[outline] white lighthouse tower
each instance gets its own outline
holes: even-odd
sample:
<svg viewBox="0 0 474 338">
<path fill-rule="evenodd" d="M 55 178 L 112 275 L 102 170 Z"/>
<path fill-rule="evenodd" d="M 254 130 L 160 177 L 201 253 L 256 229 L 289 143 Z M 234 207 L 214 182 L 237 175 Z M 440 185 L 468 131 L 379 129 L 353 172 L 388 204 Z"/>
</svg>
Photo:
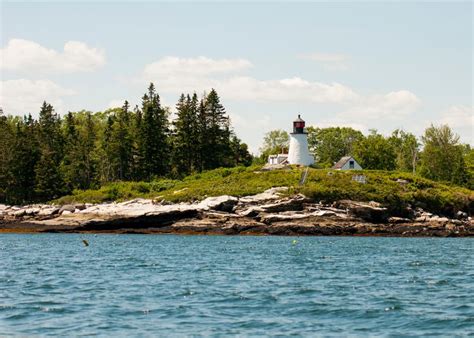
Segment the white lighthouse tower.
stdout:
<svg viewBox="0 0 474 338">
<path fill-rule="evenodd" d="M 288 157 L 288 164 L 295 164 L 307 166 L 314 163 L 314 157 L 309 152 L 307 138 L 307 134 L 304 129 L 305 127 L 305 121 L 301 119 L 299 114 L 298 117 L 293 123 L 293 131 L 290 135 L 290 141 Z"/>
</svg>

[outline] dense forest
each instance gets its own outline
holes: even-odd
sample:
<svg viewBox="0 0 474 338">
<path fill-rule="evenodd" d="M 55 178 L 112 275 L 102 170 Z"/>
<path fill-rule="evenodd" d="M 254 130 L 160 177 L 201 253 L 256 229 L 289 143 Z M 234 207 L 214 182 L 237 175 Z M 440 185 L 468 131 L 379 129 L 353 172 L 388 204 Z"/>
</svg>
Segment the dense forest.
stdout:
<svg viewBox="0 0 474 338">
<path fill-rule="evenodd" d="M 172 120 L 170 110 L 161 105 L 159 96 L 152 82 L 142 98 L 141 107 L 130 108 L 126 100 L 122 107 L 96 113 L 85 111 L 70 113 L 61 118 L 51 105 L 44 101 L 37 120 L 30 115 L 22 117 L 5 116 L 0 111 L 0 203 L 22 203 L 51 200 L 70 193 L 74 190 L 96 188 L 106 183 L 120 180 L 149 181 L 159 177 L 180 178 L 191 173 L 216 168 L 251 164 L 252 158 L 246 145 L 238 139 L 231 128 L 230 121 L 217 93 L 214 89 L 199 99 L 197 95 L 181 95 L 176 107 L 176 114 Z"/>
<path fill-rule="evenodd" d="M 360 131 L 347 127 L 335 127 L 323 128 L 307 127 L 309 149 L 315 156 L 317 168 L 330 168 L 343 156 L 352 155 L 366 170 L 380 170 L 408 172 L 437 181 L 463 186 L 474 190 L 474 150 L 469 144 L 461 144 L 458 136 L 447 125 L 435 126 L 431 125 L 425 131 L 423 136 L 419 139 L 411 133 L 401 130 L 396 130 L 389 136 L 382 135 L 373 130 L 367 135 L 363 135 Z M 260 162 L 264 162 L 269 154 L 284 152 L 288 149 L 289 137 L 288 132 L 281 130 L 274 130 L 266 133 L 261 151 Z"/>
</svg>

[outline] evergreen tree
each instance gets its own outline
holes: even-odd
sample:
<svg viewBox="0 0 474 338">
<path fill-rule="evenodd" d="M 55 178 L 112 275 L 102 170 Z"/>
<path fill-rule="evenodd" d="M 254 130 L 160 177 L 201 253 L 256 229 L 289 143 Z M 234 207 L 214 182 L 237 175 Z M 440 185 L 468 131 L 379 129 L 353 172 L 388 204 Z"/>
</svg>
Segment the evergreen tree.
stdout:
<svg viewBox="0 0 474 338">
<path fill-rule="evenodd" d="M 9 177 L 9 166 L 11 161 L 13 146 L 15 139 L 14 131 L 6 116 L 5 117 L 1 108 L 0 109 L 0 202 L 6 202 L 6 197 L 7 181 Z"/>
<path fill-rule="evenodd" d="M 60 119 L 51 105 L 44 102 L 39 115 L 39 145 L 40 153 L 39 160 L 36 164 L 35 172 L 36 180 L 35 190 L 38 196 L 42 200 L 47 200 L 59 197 L 64 191 L 64 185 L 62 176 L 60 170 L 60 165 L 62 158 L 63 141 L 60 128 Z"/>
<path fill-rule="evenodd" d="M 94 158 L 94 155 L 96 139 L 97 138 L 95 124 L 91 112 L 86 112 L 85 115 L 84 125 L 82 135 L 82 140 L 81 144 L 82 148 L 82 153 L 84 165 L 82 179 L 80 186 L 83 189 L 87 189 L 94 186 L 97 168 L 97 162 Z"/>
<path fill-rule="evenodd" d="M 35 190 L 35 168 L 38 160 L 39 152 L 37 140 L 37 124 L 30 115 L 17 122 L 15 127 L 14 138 L 10 151 L 7 175 L 6 176 L 6 190 L 5 188 L 6 201 L 10 203 L 25 203 L 34 201 L 36 199 Z"/>
<path fill-rule="evenodd" d="M 143 119 L 139 136 L 142 138 L 141 143 L 143 157 L 140 167 L 143 168 L 145 179 L 149 180 L 157 176 L 162 176 L 168 173 L 170 155 L 168 138 L 169 134 L 168 120 L 166 110 L 162 109 L 159 96 L 156 92 L 152 82 L 148 89 L 148 94 L 143 95 L 142 103 Z"/>
<path fill-rule="evenodd" d="M 241 142 L 241 141 L 236 135 L 232 135 L 230 142 L 230 146 L 232 154 L 231 162 L 230 166 L 250 166 L 253 160 L 253 156 L 249 153 L 247 144 Z"/>
<path fill-rule="evenodd" d="M 172 141 L 173 145 L 173 156 L 172 158 L 173 170 L 181 175 L 186 175 L 197 169 L 198 164 L 198 160 L 196 156 L 199 150 L 197 141 L 198 137 L 197 95 L 194 93 L 192 100 L 189 95 L 185 96 L 182 94 L 176 107 L 177 111 L 177 117 L 173 124 L 174 129 Z"/>
<path fill-rule="evenodd" d="M 143 138 L 141 133 L 143 126 L 143 116 L 141 111 L 138 106 L 135 106 L 133 115 L 132 120 L 131 132 L 132 146 L 132 162 L 131 166 L 132 178 L 137 181 L 144 179 L 145 175 L 144 162 L 144 151 Z"/>
<path fill-rule="evenodd" d="M 109 147 L 113 174 L 112 175 L 114 179 L 125 180 L 131 179 L 132 173 L 131 174 L 132 166 L 132 150 L 131 127 L 131 115 L 129 109 L 129 105 L 128 101 L 125 101 L 121 109 L 116 110 L 111 128 L 108 149 Z"/>
<path fill-rule="evenodd" d="M 80 144 L 79 136 L 77 131 L 75 118 L 72 112 L 69 112 L 64 120 L 64 155 L 61 166 L 62 173 L 67 190 L 67 191 L 71 191 L 76 188 L 79 188 L 80 184 L 80 180 L 82 161 L 79 148 Z"/>
<path fill-rule="evenodd" d="M 99 166 L 99 181 L 103 183 L 114 181 L 117 178 L 114 174 L 114 168 L 117 164 L 117 159 L 116 155 L 114 151 L 114 147 L 112 138 L 114 119 L 115 121 L 115 117 L 109 110 L 109 114 L 106 119 L 106 124 L 104 129 L 100 138 L 99 147 L 97 153 L 100 159 Z"/>
<path fill-rule="evenodd" d="M 211 169 L 228 165 L 227 159 L 231 156 L 230 139 L 231 134 L 228 115 L 226 116 L 225 108 L 224 108 L 216 91 L 213 88 L 211 91 L 201 103 L 200 110 L 200 115 L 199 119 L 200 123 L 201 142 L 200 146 L 202 147 L 201 156 L 202 169 Z"/>
</svg>

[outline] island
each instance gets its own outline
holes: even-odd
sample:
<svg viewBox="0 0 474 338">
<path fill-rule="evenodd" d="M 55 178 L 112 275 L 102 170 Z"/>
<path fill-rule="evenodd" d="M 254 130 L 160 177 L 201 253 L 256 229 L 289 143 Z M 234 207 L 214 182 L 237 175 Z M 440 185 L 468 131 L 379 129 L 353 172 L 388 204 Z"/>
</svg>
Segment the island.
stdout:
<svg viewBox="0 0 474 338">
<path fill-rule="evenodd" d="M 0 232 L 27 233 L 59 232 L 70 233 L 182 234 L 256 235 L 389 236 L 402 236 L 407 237 L 424 236 L 463 237 L 474 236 L 474 222 L 470 216 L 474 207 L 474 193 L 468 189 L 445 185 L 409 174 L 379 171 L 347 171 L 327 170 L 288 165 L 275 169 L 268 166 L 223 168 L 189 176 L 182 180 L 164 180 L 152 182 L 116 182 L 96 190 L 77 191 L 73 194 L 48 203 L 19 206 L 0 205 Z"/>
</svg>

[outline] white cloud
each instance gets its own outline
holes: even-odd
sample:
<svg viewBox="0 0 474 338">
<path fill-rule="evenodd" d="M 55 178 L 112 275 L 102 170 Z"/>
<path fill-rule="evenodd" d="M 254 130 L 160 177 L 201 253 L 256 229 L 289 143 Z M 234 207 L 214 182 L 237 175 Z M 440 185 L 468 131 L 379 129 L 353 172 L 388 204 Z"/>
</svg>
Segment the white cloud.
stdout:
<svg viewBox="0 0 474 338">
<path fill-rule="evenodd" d="M 349 56 L 344 54 L 334 53 L 321 53 L 317 52 L 315 53 L 303 54 L 299 55 L 299 58 L 314 61 L 320 63 L 326 70 L 341 71 L 348 70 L 349 68 L 348 66 Z"/>
<path fill-rule="evenodd" d="M 443 124 L 447 124 L 451 127 L 456 128 L 471 128 L 472 133 L 474 126 L 474 107 L 460 105 L 458 106 L 452 106 L 445 111 L 439 120 L 439 123 Z"/>
<path fill-rule="evenodd" d="M 194 58 L 183 58 L 168 56 L 145 66 L 143 73 L 146 78 L 164 77 L 171 76 L 199 76 L 220 73 L 226 73 L 244 70 L 253 66 L 248 60 L 242 59 L 212 59 L 202 56 Z"/>
<path fill-rule="evenodd" d="M 47 48 L 33 41 L 18 39 L 10 39 L 6 47 L 0 49 L 0 69 L 14 71 L 47 73 L 49 72 L 62 73 L 85 72 L 97 69 L 105 64 L 105 52 L 99 49 L 90 47 L 85 43 L 77 41 L 70 41 L 66 42 L 62 52 Z"/>
<path fill-rule="evenodd" d="M 378 93 L 367 95 L 363 95 L 346 85 L 334 82 L 328 83 L 312 81 L 299 77 L 292 77 L 277 79 L 259 79 L 239 73 L 244 71 L 251 66 L 251 61 L 236 59 L 215 60 L 202 57 L 187 59 L 167 57 L 145 67 L 140 78 L 140 84 L 144 81 L 153 81 L 157 87 L 158 92 L 177 94 L 195 91 L 199 93 L 215 88 L 221 96 L 224 102 L 231 100 L 242 103 L 247 102 L 279 102 L 283 104 L 300 105 L 324 105 L 336 112 L 327 119 L 322 119 L 317 124 L 321 126 L 349 126 L 366 132 L 368 127 L 382 128 L 390 120 L 392 125 L 396 122 L 402 123 L 416 111 L 421 103 L 420 99 L 413 93 L 407 90 L 401 90 L 384 93 Z M 272 124 L 268 117 L 260 111 L 261 118 L 257 121 L 253 118 L 251 123 L 247 122 L 248 115 L 230 114 L 237 131 L 256 130 L 262 131 Z M 335 63 L 346 60 L 346 56 L 325 54 L 316 56 L 321 60 Z M 232 101 L 225 106 L 232 105 Z"/>
<path fill-rule="evenodd" d="M 337 83 L 324 83 L 308 81 L 298 77 L 270 80 L 260 80 L 247 76 L 238 76 L 230 73 L 240 72 L 252 67 L 252 63 L 244 59 L 212 59 L 204 57 L 190 58 L 166 57 L 153 63 L 146 65 L 140 78 L 140 82 L 147 81 L 155 82 L 159 91 L 175 93 L 196 91 L 201 92 L 214 88 L 218 89 L 219 93 L 228 99 L 247 100 L 280 101 L 334 102 L 339 102 L 356 99 L 357 95 L 347 86 Z"/>
<path fill-rule="evenodd" d="M 356 99 L 358 96 L 352 89 L 344 85 L 337 83 L 332 83 L 328 84 L 308 81 L 298 77 L 289 78 L 277 80 L 260 80 L 250 77 L 235 77 L 219 82 L 216 86 L 227 98 L 250 100 L 277 101 L 300 101 L 324 103 L 325 102 L 342 102 Z"/>
<path fill-rule="evenodd" d="M 0 105 L 6 114 L 20 115 L 29 113 L 36 114 L 39 112 L 42 102 L 45 101 L 52 104 L 56 111 L 60 112 L 64 112 L 63 107 L 63 97 L 75 94 L 73 90 L 67 89 L 49 80 L 36 80 L 19 79 L 15 80 L 0 81 Z"/>
<path fill-rule="evenodd" d="M 400 90 L 381 95 L 376 95 L 362 96 L 357 100 L 346 110 L 340 113 L 338 116 L 357 120 L 378 120 L 382 119 L 399 120 L 416 111 L 421 106 L 421 100 L 413 93 L 407 90 Z"/>
<path fill-rule="evenodd" d="M 446 111 L 441 113 L 441 117 L 434 124 L 446 124 L 459 134 L 461 138 L 461 142 L 466 142 L 474 146 L 474 106 L 457 105 L 449 107 Z"/>
</svg>

